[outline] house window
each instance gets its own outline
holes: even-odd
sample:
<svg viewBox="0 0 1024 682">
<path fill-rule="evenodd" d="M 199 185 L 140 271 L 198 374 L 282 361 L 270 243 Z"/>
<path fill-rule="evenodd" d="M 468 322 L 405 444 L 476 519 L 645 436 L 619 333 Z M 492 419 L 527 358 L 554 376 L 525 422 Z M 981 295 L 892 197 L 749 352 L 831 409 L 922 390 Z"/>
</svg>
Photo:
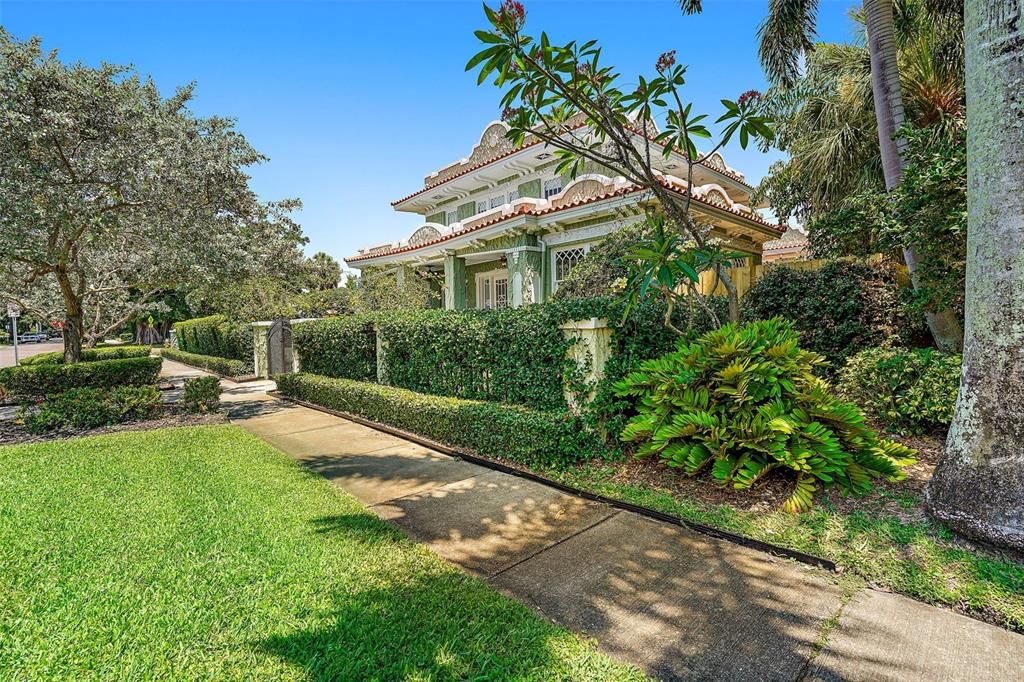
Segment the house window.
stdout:
<svg viewBox="0 0 1024 682">
<path fill-rule="evenodd" d="M 554 284 L 554 290 L 557 290 L 559 285 L 569 274 L 574 266 L 582 260 L 589 248 L 585 246 L 565 249 L 554 252 L 554 266 L 553 270 Z"/>
<path fill-rule="evenodd" d="M 481 213 L 488 210 L 488 203 L 486 200 L 476 201 L 476 213 Z"/>
<path fill-rule="evenodd" d="M 457 222 L 458 220 L 457 216 L 458 214 L 457 210 L 453 210 L 446 213 L 446 225 L 451 225 Z"/>
<path fill-rule="evenodd" d="M 545 181 L 543 186 L 544 188 L 544 198 L 546 199 L 559 193 L 562 191 L 562 177 L 557 177 Z"/>
<path fill-rule="evenodd" d="M 508 306 L 508 275 L 507 270 L 499 270 L 476 275 L 476 298 L 477 308 L 481 309 L 504 308 Z"/>
<path fill-rule="evenodd" d="M 517 190 L 511 190 L 509 193 L 508 200 L 510 203 L 515 201 L 520 198 L 519 191 Z"/>
<path fill-rule="evenodd" d="M 505 202 L 505 194 L 501 194 L 490 198 L 490 208 L 494 208 L 503 205 Z"/>
</svg>

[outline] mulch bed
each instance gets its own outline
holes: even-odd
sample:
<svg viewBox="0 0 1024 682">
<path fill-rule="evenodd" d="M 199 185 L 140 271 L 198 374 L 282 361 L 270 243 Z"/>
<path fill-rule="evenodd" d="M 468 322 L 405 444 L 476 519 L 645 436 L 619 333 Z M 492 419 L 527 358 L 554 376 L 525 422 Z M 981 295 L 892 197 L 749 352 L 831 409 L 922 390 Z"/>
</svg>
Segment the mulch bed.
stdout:
<svg viewBox="0 0 1024 682">
<path fill-rule="evenodd" d="M 730 486 L 715 485 L 706 472 L 690 479 L 654 458 L 638 459 L 630 457 L 616 464 L 617 470 L 612 479 L 617 484 L 642 486 L 667 492 L 711 505 L 726 505 L 741 511 L 772 511 L 780 508 L 792 491 L 792 479 L 781 473 L 767 477 L 751 490 L 736 490 Z M 907 478 L 896 483 L 876 478 L 873 491 L 863 497 L 844 496 L 837 490 L 820 490 L 816 497 L 816 504 L 827 503 L 842 513 L 867 510 L 897 517 L 906 523 L 925 519 L 923 503 L 924 488 L 931 477 L 943 447 L 944 438 L 938 435 L 908 436 L 885 434 L 887 438 L 900 442 L 918 451 L 918 462 L 906 469 Z"/>
<path fill-rule="evenodd" d="M 205 425 L 226 423 L 228 419 L 227 415 L 222 413 L 204 414 L 194 414 L 183 412 L 172 406 L 164 406 L 159 416 L 155 418 L 122 423 L 93 429 L 64 429 L 43 434 L 32 434 L 25 430 L 23 426 L 11 420 L 0 420 L 0 445 L 8 445 L 33 443 L 78 437 L 132 431 L 143 431 L 169 427 Z"/>
</svg>

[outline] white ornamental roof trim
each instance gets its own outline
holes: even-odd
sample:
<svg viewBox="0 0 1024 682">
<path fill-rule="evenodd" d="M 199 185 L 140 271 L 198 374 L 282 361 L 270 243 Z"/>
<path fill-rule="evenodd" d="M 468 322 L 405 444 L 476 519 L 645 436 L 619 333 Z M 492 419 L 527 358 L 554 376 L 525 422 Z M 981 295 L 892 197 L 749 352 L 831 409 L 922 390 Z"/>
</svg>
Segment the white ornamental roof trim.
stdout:
<svg viewBox="0 0 1024 682">
<path fill-rule="evenodd" d="M 559 193 L 547 199 L 524 197 L 475 215 L 461 222 L 446 226 L 435 223 L 426 223 L 417 228 L 407 239 L 393 243 L 360 250 L 356 256 L 345 258 L 346 262 L 356 262 L 382 256 L 411 251 L 434 244 L 522 215 L 542 216 L 557 211 L 590 203 L 615 196 L 640 191 L 640 187 L 622 177 L 611 178 L 598 174 L 586 174 L 575 179 Z M 698 203 L 718 208 L 763 227 L 782 233 L 782 227 L 770 223 L 746 205 L 733 201 L 721 185 L 714 183 L 693 187 L 693 199 Z M 663 184 L 685 194 L 687 181 L 672 175 L 658 175 Z"/>
</svg>

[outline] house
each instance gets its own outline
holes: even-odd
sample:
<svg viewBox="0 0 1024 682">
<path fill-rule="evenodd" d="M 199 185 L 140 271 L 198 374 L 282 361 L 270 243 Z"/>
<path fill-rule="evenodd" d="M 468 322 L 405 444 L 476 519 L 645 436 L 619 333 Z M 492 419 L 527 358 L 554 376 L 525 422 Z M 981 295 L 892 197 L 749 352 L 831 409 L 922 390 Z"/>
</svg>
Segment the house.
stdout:
<svg viewBox="0 0 1024 682">
<path fill-rule="evenodd" d="M 468 156 L 427 176 L 420 189 L 392 203 L 395 210 L 418 214 L 423 222 L 403 241 L 366 248 L 345 260 L 350 267 L 393 269 L 399 278 L 429 273 L 444 274 L 429 278 L 442 287 L 443 306 L 450 309 L 516 306 L 547 300 L 594 244 L 616 229 L 644 219 L 644 211 L 655 199 L 632 183 L 600 167 L 590 167 L 573 179 L 555 173 L 556 158 L 544 142 L 530 136 L 518 147 L 506 137 L 507 125 L 501 121 L 489 124 Z M 714 225 L 713 233 L 727 241 L 729 247 L 746 254 L 751 271 L 760 263 L 763 242 L 779 238 L 783 230 L 761 217 L 749 205 L 753 188 L 716 153 L 694 170 L 691 211 L 699 219 Z M 665 186 L 685 196 L 686 181 L 672 173 L 686 173 L 683 157 L 658 155 L 655 165 Z"/>
<path fill-rule="evenodd" d="M 809 242 L 807 234 L 799 228 L 789 227 L 779 239 L 763 243 L 763 259 L 764 263 L 777 262 L 787 262 L 807 260 L 809 256 Z"/>
</svg>

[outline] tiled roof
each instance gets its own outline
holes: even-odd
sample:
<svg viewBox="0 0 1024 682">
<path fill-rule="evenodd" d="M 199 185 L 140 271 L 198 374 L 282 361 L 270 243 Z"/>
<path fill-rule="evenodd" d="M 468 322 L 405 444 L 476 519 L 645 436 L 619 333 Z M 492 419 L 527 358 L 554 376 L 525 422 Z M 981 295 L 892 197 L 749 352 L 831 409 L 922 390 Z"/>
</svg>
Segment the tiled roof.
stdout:
<svg viewBox="0 0 1024 682">
<path fill-rule="evenodd" d="M 544 140 L 536 139 L 505 153 L 475 164 L 432 184 L 425 185 L 422 189 L 416 191 L 400 199 L 391 202 L 391 206 L 395 206 L 458 178 L 529 148 L 541 144 Z M 728 169 L 716 168 L 706 163 L 701 163 L 705 167 L 722 174 L 747 187 L 753 189 L 740 175 Z M 655 145 L 665 148 L 664 145 L 652 139 Z M 644 135 L 644 133 L 630 128 L 635 134 Z M 583 127 L 584 124 L 577 124 L 573 129 Z"/>
<path fill-rule="evenodd" d="M 793 227 L 789 227 L 779 239 L 766 242 L 763 245 L 763 251 L 769 251 L 793 248 L 797 248 L 809 245 L 808 236 L 802 231 Z"/>
<path fill-rule="evenodd" d="M 542 208 L 534 208 L 528 203 L 519 204 L 511 212 L 499 214 L 460 230 L 443 235 L 435 239 L 412 245 L 401 246 L 384 252 L 368 253 L 344 259 L 348 263 L 413 251 L 450 240 L 516 217 L 524 215 L 541 216 L 563 210 L 597 202 L 617 196 L 623 196 L 640 191 L 641 187 L 632 184 L 606 192 L 578 199 L 568 203 L 555 206 L 549 205 Z M 759 225 L 782 233 L 782 227 L 770 223 L 754 212 L 746 213 L 717 200 L 693 196 L 693 202 L 714 207 Z M 662 185 L 679 193 L 686 193 L 685 187 L 675 183 L 660 175 L 658 177 Z"/>
</svg>

